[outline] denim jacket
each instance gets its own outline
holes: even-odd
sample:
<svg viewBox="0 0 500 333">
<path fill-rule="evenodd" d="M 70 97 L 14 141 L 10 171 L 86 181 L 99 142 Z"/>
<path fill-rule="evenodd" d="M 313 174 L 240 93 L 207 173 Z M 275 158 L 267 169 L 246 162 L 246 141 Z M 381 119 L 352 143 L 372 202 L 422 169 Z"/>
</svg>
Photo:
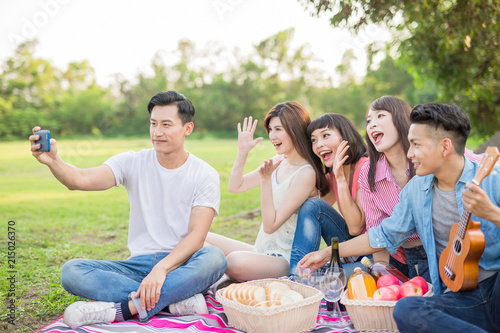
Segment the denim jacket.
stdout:
<svg viewBox="0 0 500 333">
<path fill-rule="evenodd" d="M 433 187 L 435 179 L 434 175 L 414 176 L 401 191 L 399 203 L 395 206 L 392 216 L 383 220 L 380 226 L 369 229 L 370 246 L 374 248 L 385 248 L 391 253 L 395 253 L 398 247 L 402 245 L 408 237 L 417 231 L 420 237 L 428 257 L 429 270 L 435 295 L 441 294 L 445 289 L 440 277 L 438 264 L 439 258 L 437 257 L 432 222 L 432 205 Z M 472 215 L 471 220 L 481 222 L 481 228 L 485 237 L 485 249 L 479 263 L 484 270 L 500 270 L 500 228 L 488 221 Z M 456 186 L 456 197 L 459 214 L 462 215 L 464 208 L 462 200 L 462 192 L 465 188 L 466 182 L 471 182 L 475 175 L 479 164 L 465 157 L 465 165 L 461 176 Z M 490 199 L 496 206 L 500 206 L 500 168 L 497 164 L 489 175 L 482 180 L 481 187 L 488 195 Z"/>
</svg>

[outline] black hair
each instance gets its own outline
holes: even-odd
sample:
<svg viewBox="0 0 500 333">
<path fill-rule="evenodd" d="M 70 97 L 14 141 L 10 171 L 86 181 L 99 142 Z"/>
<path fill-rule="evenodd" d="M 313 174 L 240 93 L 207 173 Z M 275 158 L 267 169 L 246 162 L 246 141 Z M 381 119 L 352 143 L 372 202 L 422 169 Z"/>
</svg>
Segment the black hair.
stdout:
<svg viewBox="0 0 500 333">
<path fill-rule="evenodd" d="M 437 103 L 427 103 L 415 106 L 410 115 L 410 122 L 413 124 L 426 124 L 429 126 L 433 126 L 436 131 L 444 131 L 442 137 L 448 137 L 452 142 L 456 152 L 460 155 L 464 155 L 465 145 L 471 130 L 471 124 L 467 115 L 463 109 L 456 105 Z"/>
<path fill-rule="evenodd" d="M 367 116 L 370 110 L 377 111 L 381 111 L 383 110 L 391 113 L 393 122 L 404 150 L 405 154 L 407 154 L 410 147 L 410 144 L 408 140 L 408 135 L 410 124 L 410 117 L 411 109 L 410 105 L 401 99 L 391 96 L 384 96 L 375 100 L 370 106 L 367 112 Z M 376 166 L 378 161 L 382 155 L 382 153 L 378 152 L 374 145 L 370 140 L 368 130 L 366 133 L 366 140 L 369 152 L 370 163 L 369 167 L 368 178 L 369 187 L 372 192 L 375 192 L 375 182 Z M 415 170 L 413 164 L 409 163 L 410 174 L 409 177 L 412 178 L 415 174 Z M 408 157 L 406 161 L 410 162 Z"/>
<path fill-rule="evenodd" d="M 176 105 L 178 110 L 178 115 L 181 120 L 183 125 L 189 122 L 192 122 L 195 114 L 195 109 L 193 105 L 190 100 L 183 95 L 175 91 L 167 91 L 163 92 L 160 92 L 153 96 L 149 102 L 147 108 L 150 115 L 154 107 L 155 106 L 159 106 Z"/>
<path fill-rule="evenodd" d="M 348 142 L 349 147 L 347 153 L 348 157 L 344 164 L 347 165 L 357 163 L 361 157 L 368 155 L 366 145 L 362 137 L 349 119 L 343 115 L 335 113 L 327 113 L 313 120 L 307 128 L 307 133 L 309 137 L 315 130 L 324 128 L 335 129 L 337 130 L 342 138 Z"/>
</svg>

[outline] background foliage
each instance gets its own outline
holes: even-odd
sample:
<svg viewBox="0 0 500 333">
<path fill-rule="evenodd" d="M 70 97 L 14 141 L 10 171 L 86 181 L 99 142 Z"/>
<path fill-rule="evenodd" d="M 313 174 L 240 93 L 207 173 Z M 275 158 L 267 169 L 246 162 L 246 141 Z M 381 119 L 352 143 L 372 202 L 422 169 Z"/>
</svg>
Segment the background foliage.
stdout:
<svg viewBox="0 0 500 333">
<path fill-rule="evenodd" d="M 394 39 L 390 47 L 399 54 L 398 59 L 421 84 L 427 81 L 434 82 L 438 87 L 438 99 L 444 102 L 454 103 L 459 105 L 468 112 L 476 132 L 491 134 L 500 129 L 500 96 L 499 92 L 500 62 L 500 0 L 386 0 L 382 1 L 360 0 L 299 0 L 315 14 L 329 15 L 331 24 L 336 27 L 343 27 L 358 32 L 372 23 L 385 26 L 392 30 Z"/>
<path fill-rule="evenodd" d="M 410 105 L 434 101 L 457 103 L 468 112 L 476 135 L 489 136 L 500 128 L 500 96 L 499 92 L 500 54 L 499 0 L 467 1 L 445 0 L 390 0 L 380 1 L 358 0 L 299 0 L 315 15 L 330 15 L 332 26 L 341 27 L 359 33 L 373 24 L 385 26 L 393 33 L 393 40 L 385 45 L 373 43 L 367 47 L 368 62 L 364 77 L 359 78 L 353 50 L 348 48 L 336 70 L 340 80 L 335 81 L 315 66 L 318 61 L 306 45 L 292 47 L 294 28 L 282 31 L 256 44 L 250 54 L 243 54 L 237 49 L 231 51 L 216 43 L 200 50 L 189 39 L 178 42 L 174 63 L 167 66 L 161 54 L 153 55 L 150 66 L 129 80 L 117 74 L 109 86 L 103 87 L 96 83 L 94 70 L 88 61 L 72 62 L 65 69 L 58 68 L 49 61 L 35 56 L 37 42 L 33 40 L 20 44 L 14 54 L 0 65 L 0 139 L 7 140 L 26 137 L 35 123 L 49 129 L 57 136 L 73 136 L 77 134 L 136 135 L 144 132 L 138 125 L 149 121 L 145 107 L 150 97 L 159 91 L 178 90 L 192 100 L 197 110 L 195 134 L 225 136 L 243 116 L 251 115 L 260 119 L 274 104 L 287 100 L 295 100 L 306 106 L 312 117 L 328 112 L 344 113 L 359 127 L 363 127 L 366 109 L 373 100 L 383 95 L 395 95 L 408 101 Z"/>
</svg>

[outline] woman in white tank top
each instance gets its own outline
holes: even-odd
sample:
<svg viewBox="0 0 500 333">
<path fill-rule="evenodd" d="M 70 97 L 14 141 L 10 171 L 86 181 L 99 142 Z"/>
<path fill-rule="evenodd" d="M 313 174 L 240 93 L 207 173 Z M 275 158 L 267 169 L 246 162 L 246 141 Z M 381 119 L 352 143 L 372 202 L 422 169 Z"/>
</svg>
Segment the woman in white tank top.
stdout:
<svg viewBox="0 0 500 333">
<path fill-rule="evenodd" d="M 318 191 L 325 194 L 329 191 L 329 184 L 321 169 L 321 162 L 312 154 L 306 130 L 311 120 L 307 112 L 298 102 L 286 102 L 274 106 L 268 113 L 264 121 L 264 126 L 278 155 L 271 159 L 265 160 L 259 168 L 245 175 L 243 173 L 248 154 L 263 138 L 253 138 L 258 120 L 253 121 L 251 117 L 244 119 L 243 126 L 238 123 L 238 151 L 229 180 L 228 190 L 232 193 L 239 193 L 261 186 L 261 205 L 262 223 L 256 242 L 252 245 L 212 233 L 207 236 L 206 242 L 222 249 L 226 255 L 228 266 L 225 274 L 231 279 L 242 282 L 250 280 L 266 278 L 275 278 L 288 275 L 291 249 L 295 232 L 297 214 L 300 207 L 309 197 L 318 195 Z"/>
</svg>

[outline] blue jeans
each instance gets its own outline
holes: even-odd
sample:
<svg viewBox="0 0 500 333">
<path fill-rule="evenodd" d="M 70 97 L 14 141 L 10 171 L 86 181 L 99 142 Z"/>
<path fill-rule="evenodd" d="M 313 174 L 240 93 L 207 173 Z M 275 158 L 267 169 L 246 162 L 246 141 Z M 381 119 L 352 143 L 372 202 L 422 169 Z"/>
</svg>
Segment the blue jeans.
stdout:
<svg viewBox="0 0 500 333">
<path fill-rule="evenodd" d="M 62 266 L 61 281 L 65 290 L 74 295 L 89 299 L 116 303 L 126 301 L 130 293 L 138 289 L 142 281 L 150 272 L 155 265 L 170 253 L 158 253 L 139 256 L 120 261 L 77 259 L 70 260 Z M 139 315 L 141 321 L 148 319 L 170 304 L 183 300 L 204 291 L 224 274 L 226 267 L 226 260 L 223 252 L 219 248 L 208 246 L 199 250 L 181 266 L 168 274 L 162 288 L 160 299 L 154 308 L 147 312 L 146 316 Z"/>
<path fill-rule="evenodd" d="M 500 274 L 497 274 L 479 283 L 475 290 L 464 292 L 449 292 L 439 296 L 425 297 L 406 297 L 399 300 L 396 304 L 393 315 L 398 327 L 401 332 L 496 332 L 500 332 Z"/>
<path fill-rule="evenodd" d="M 432 283 L 430 276 L 427 258 L 427 255 L 423 246 L 417 246 L 412 248 L 404 248 L 406 260 L 407 260 L 408 269 L 409 273 L 409 277 L 412 278 L 416 276 L 420 276 L 424 278 L 427 282 Z"/>
<path fill-rule="evenodd" d="M 296 229 L 291 253 L 290 266 L 290 274 L 295 274 L 297 263 L 307 254 L 318 250 L 321 242 L 322 237 L 329 247 L 331 244 L 331 238 L 335 236 L 339 238 L 339 242 L 343 242 L 352 238 L 350 234 L 345 220 L 333 207 L 323 200 L 318 198 L 309 198 L 301 207 L 298 216 Z"/>
</svg>

